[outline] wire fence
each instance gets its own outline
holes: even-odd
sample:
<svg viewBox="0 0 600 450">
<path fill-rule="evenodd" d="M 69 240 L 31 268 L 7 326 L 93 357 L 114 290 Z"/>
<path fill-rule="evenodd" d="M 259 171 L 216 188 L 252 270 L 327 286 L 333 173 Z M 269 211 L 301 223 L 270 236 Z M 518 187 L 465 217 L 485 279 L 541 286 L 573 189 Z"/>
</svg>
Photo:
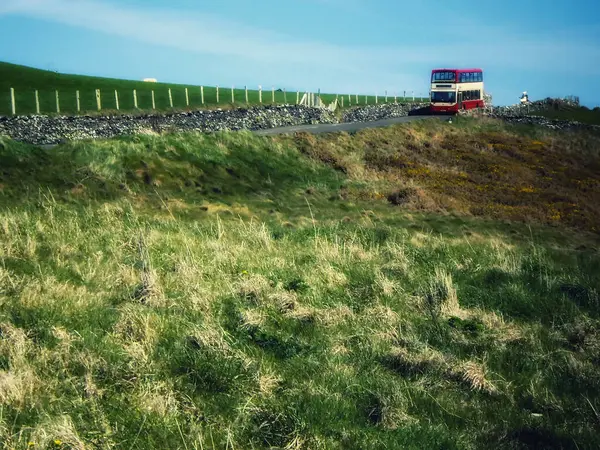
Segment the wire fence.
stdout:
<svg viewBox="0 0 600 450">
<path fill-rule="evenodd" d="M 89 89 L 21 89 L 9 88 L 8 92 L 0 92 L 0 115 L 63 114 L 78 114 L 144 111 L 188 110 L 206 107 L 223 106 L 237 107 L 270 104 L 304 104 L 315 106 L 314 98 L 318 98 L 320 105 L 334 103 L 337 99 L 337 106 L 342 108 L 360 105 L 371 105 L 385 103 L 400 103 L 421 102 L 427 100 L 421 96 L 417 97 L 413 93 L 407 96 L 405 91 L 391 94 L 384 90 L 383 95 L 335 94 L 324 94 L 299 91 L 289 92 L 284 89 L 274 89 L 264 90 L 260 87 L 253 90 L 246 88 L 232 88 L 194 86 L 182 86 L 170 87 L 152 86 L 148 83 L 137 89 L 122 88 L 114 89 L 107 88 Z"/>
</svg>

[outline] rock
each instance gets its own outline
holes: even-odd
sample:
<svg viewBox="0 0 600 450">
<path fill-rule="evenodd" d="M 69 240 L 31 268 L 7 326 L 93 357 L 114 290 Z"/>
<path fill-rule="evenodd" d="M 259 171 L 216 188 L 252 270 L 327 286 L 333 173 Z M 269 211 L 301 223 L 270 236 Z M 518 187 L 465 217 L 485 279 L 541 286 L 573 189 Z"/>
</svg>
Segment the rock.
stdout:
<svg viewBox="0 0 600 450">
<path fill-rule="evenodd" d="M 485 108 L 480 110 L 473 110 L 459 111 L 459 115 L 464 115 L 468 116 L 481 114 L 487 117 L 499 119 L 512 124 L 523 124 L 540 126 L 555 130 L 591 130 L 600 131 L 600 126 L 587 124 L 576 121 L 549 119 L 545 117 L 535 115 L 536 112 L 543 111 L 550 109 L 571 109 L 579 106 L 578 101 L 559 99 L 554 99 L 548 98 L 543 100 L 532 102 L 526 105 L 518 105 L 494 107 Z"/>
<path fill-rule="evenodd" d="M 6 135 L 14 140 L 37 145 L 52 145 L 64 142 L 89 139 L 104 139 L 125 135 L 137 135 L 192 131 L 210 133 L 226 130 L 257 130 L 297 125 L 366 122 L 418 114 L 426 109 L 428 105 L 419 103 L 383 103 L 375 105 L 356 106 L 343 111 L 341 120 L 337 119 L 333 112 L 325 109 L 300 105 L 268 105 L 228 110 L 211 110 L 170 113 L 159 113 L 132 115 L 127 114 L 111 116 L 62 116 L 52 117 L 39 115 L 8 117 L 0 117 L 0 135 Z M 483 114 L 491 117 L 500 118 L 510 123 L 521 123 L 541 125 L 553 129 L 562 129 L 600 127 L 571 122 L 552 120 L 529 115 L 540 109 L 574 107 L 577 103 L 561 100 L 547 99 L 525 106 L 491 107 L 481 110 L 462 111 L 458 114 Z"/>
<path fill-rule="evenodd" d="M 198 111 L 179 113 L 135 115 L 97 116 L 78 116 L 66 117 L 30 116 L 0 117 L 0 135 L 6 135 L 15 140 L 37 145 L 56 144 L 61 142 L 86 139 L 109 138 L 122 135 L 151 134 L 185 131 L 214 132 L 224 130 L 251 130 L 314 123 L 336 123 L 337 121 L 333 113 L 329 110 L 298 105 L 270 105 L 230 110 Z"/>
<path fill-rule="evenodd" d="M 427 107 L 429 104 L 413 103 L 409 104 L 397 103 L 383 103 L 383 104 L 359 106 L 345 110 L 342 117 L 342 122 L 366 122 L 392 118 L 408 116 L 411 111 L 418 110 Z"/>
</svg>

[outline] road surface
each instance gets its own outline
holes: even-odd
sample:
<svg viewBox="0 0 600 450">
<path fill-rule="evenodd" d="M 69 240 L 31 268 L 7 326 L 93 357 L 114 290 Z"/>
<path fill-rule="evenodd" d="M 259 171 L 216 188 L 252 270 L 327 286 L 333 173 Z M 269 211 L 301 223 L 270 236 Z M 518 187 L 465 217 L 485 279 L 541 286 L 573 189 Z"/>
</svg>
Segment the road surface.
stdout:
<svg viewBox="0 0 600 450">
<path fill-rule="evenodd" d="M 380 120 L 376 121 L 366 122 L 341 123 L 333 124 L 299 125 L 260 130 L 255 130 L 254 133 L 265 136 L 299 132 L 307 132 L 313 134 L 340 132 L 354 132 L 363 129 L 384 127 L 396 124 L 409 122 L 417 120 L 432 118 L 440 119 L 443 116 L 421 115 L 407 116 Z M 52 149 L 59 144 L 44 144 L 39 146 L 45 149 Z"/>
<path fill-rule="evenodd" d="M 329 124 L 303 125 L 276 128 L 254 131 L 259 135 L 273 135 L 300 132 L 306 132 L 314 134 L 334 132 L 354 132 L 362 129 L 384 127 L 400 123 L 404 123 L 422 119 L 435 118 L 441 119 L 443 116 L 421 115 L 419 116 L 409 116 L 386 119 L 377 121 Z"/>
</svg>

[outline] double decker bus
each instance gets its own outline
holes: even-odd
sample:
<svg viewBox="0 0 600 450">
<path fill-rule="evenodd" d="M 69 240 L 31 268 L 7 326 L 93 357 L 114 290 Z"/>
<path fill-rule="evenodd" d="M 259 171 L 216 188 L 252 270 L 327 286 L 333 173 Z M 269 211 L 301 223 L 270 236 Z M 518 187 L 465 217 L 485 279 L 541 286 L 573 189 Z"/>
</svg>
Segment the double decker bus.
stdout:
<svg viewBox="0 0 600 450">
<path fill-rule="evenodd" d="M 431 78 L 430 105 L 432 112 L 447 112 L 454 113 L 461 109 L 471 109 L 484 107 L 484 96 L 483 73 L 482 69 L 475 69 L 436 69 L 432 70 Z"/>
</svg>

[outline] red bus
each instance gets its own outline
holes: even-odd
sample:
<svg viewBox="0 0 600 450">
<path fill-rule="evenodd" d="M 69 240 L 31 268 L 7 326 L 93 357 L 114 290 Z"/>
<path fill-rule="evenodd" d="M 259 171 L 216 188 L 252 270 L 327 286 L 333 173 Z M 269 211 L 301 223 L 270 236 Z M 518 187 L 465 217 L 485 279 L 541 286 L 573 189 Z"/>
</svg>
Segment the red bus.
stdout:
<svg viewBox="0 0 600 450">
<path fill-rule="evenodd" d="M 461 109 L 466 109 L 481 108 L 485 106 L 483 98 L 484 94 L 483 73 L 482 69 L 472 68 L 474 69 L 434 69 L 431 74 L 430 107 L 432 112 L 456 112 Z"/>
</svg>

